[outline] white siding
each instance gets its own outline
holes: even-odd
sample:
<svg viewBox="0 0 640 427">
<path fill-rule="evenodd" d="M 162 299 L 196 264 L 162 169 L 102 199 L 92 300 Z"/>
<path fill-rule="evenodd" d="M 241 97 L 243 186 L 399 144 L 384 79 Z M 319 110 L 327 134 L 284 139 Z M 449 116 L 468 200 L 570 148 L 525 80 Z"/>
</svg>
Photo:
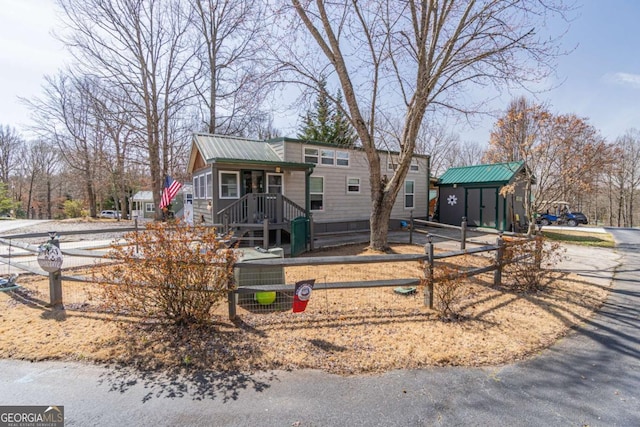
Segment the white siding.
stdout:
<svg viewBox="0 0 640 427">
<path fill-rule="evenodd" d="M 320 222 L 364 220 L 368 220 L 370 216 L 370 187 L 368 165 L 365 153 L 358 150 L 346 150 L 336 147 L 336 151 L 349 151 L 349 166 L 330 166 L 319 164 L 315 167 L 312 176 L 324 176 L 324 211 L 313 211 L 314 220 Z M 419 168 L 418 172 L 409 172 L 406 179 L 415 181 L 415 201 L 414 216 L 426 216 L 427 208 L 427 158 L 417 158 Z M 292 172 L 285 175 L 285 195 L 304 208 L 304 172 Z M 327 148 L 322 146 L 292 142 L 285 142 L 285 161 L 296 162 L 303 162 L 304 152 L 304 147 Z M 409 218 L 411 209 L 404 209 L 404 185 L 402 185 L 392 212 L 392 218 Z M 347 177 L 352 178 L 360 178 L 360 194 L 347 193 Z M 383 175 L 391 176 L 393 172 L 387 170 L 386 154 L 381 153 L 381 166 Z"/>
</svg>

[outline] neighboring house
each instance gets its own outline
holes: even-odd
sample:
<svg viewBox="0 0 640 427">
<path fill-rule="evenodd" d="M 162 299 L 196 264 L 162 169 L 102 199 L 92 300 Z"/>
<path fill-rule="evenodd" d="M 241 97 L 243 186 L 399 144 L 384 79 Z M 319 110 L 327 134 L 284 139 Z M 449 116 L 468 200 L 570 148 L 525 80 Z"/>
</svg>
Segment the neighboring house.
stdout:
<svg viewBox="0 0 640 427">
<path fill-rule="evenodd" d="M 139 191 L 135 193 L 131 200 L 131 209 L 130 218 L 155 218 L 155 206 L 152 191 Z"/>
<path fill-rule="evenodd" d="M 264 141 L 200 133 L 194 134 L 188 169 L 193 178 L 194 221 L 217 224 L 228 223 L 261 223 L 267 217 L 273 229 L 288 231 L 290 221 L 300 217 L 312 217 L 315 233 L 323 233 L 368 230 L 371 205 L 368 163 L 364 151 L 330 144 L 287 138 L 280 138 Z M 429 164 L 428 156 L 415 155 L 392 212 L 392 218 L 408 218 L 412 210 L 414 217 L 427 217 L 427 180 Z M 398 154 L 381 152 L 382 174 L 392 175 Z"/>
<path fill-rule="evenodd" d="M 155 206 L 152 191 L 138 191 L 132 198 L 130 218 L 146 218 L 151 219 L 155 218 Z M 185 184 L 180 191 L 172 201 L 171 205 L 171 209 L 177 217 L 181 217 L 182 215 L 185 200 L 192 192 L 192 188 L 191 184 Z"/>
<path fill-rule="evenodd" d="M 511 162 L 507 163 L 492 164 L 450 168 L 440 177 L 438 184 L 439 194 L 437 219 L 442 223 L 454 225 L 460 225 L 463 217 L 466 217 L 468 225 L 472 226 L 493 228 L 504 231 L 522 231 L 526 226 L 526 222 L 524 202 L 525 198 L 525 162 Z M 499 194 L 503 187 L 514 183 L 513 191 L 504 196 Z"/>
</svg>

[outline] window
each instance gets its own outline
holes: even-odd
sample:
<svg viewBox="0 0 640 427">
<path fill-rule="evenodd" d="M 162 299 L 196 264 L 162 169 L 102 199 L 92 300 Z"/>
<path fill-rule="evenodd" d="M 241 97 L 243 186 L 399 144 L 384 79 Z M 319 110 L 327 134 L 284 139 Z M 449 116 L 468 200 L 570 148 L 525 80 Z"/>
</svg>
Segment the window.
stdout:
<svg viewBox="0 0 640 427">
<path fill-rule="evenodd" d="M 199 178 L 198 176 L 194 176 L 193 179 L 193 184 L 194 198 L 196 199 L 200 198 L 199 192 L 198 181 L 199 183 Z"/>
<path fill-rule="evenodd" d="M 272 193 L 283 194 L 283 174 L 267 174 L 267 193 Z"/>
<path fill-rule="evenodd" d="M 389 155 L 388 160 L 387 168 L 389 171 L 393 171 L 397 170 L 398 166 L 399 166 L 397 158 L 393 158 Z M 409 168 L 410 173 L 411 172 L 418 172 L 419 170 L 419 166 L 418 159 L 414 158 L 412 158 Z"/>
<path fill-rule="evenodd" d="M 310 200 L 311 210 L 321 211 L 324 210 L 323 198 L 324 186 L 324 177 L 315 177 L 311 176 L 309 181 L 310 185 Z"/>
<path fill-rule="evenodd" d="M 205 175 L 205 174 L 198 175 L 193 178 L 193 195 L 195 199 L 203 199 L 212 197 L 212 189 L 211 191 L 212 179 L 210 172 Z"/>
<path fill-rule="evenodd" d="M 336 165 L 339 166 L 343 166 L 348 167 L 349 165 L 349 152 L 342 151 L 338 151 L 337 153 L 336 151 Z"/>
<path fill-rule="evenodd" d="M 205 198 L 209 199 L 213 197 L 212 178 L 212 173 L 210 172 L 206 174 L 206 191 Z"/>
<path fill-rule="evenodd" d="M 321 150 L 321 161 L 322 165 L 329 165 L 333 166 L 335 162 L 334 155 L 335 157 L 335 151 L 333 150 L 328 150 L 325 149 Z"/>
<path fill-rule="evenodd" d="M 360 193 L 360 178 L 349 178 L 348 176 L 347 181 L 347 193 Z"/>
<path fill-rule="evenodd" d="M 304 161 L 305 163 L 309 163 L 318 164 L 318 160 L 319 154 L 318 149 L 314 148 L 304 148 Z"/>
<path fill-rule="evenodd" d="M 199 178 L 199 190 L 200 198 L 206 198 L 206 188 L 205 175 L 200 175 Z"/>
<path fill-rule="evenodd" d="M 227 172 L 219 171 L 219 194 L 221 199 L 237 199 L 239 196 L 239 172 Z"/>
<path fill-rule="evenodd" d="M 404 205 L 405 209 L 413 209 L 414 207 L 414 181 L 412 180 L 407 180 L 404 185 L 405 199 L 405 203 Z"/>
<path fill-rule="evenodd" d="M 154 204 L 155 203 L 145 203 L 145 211 L 148 212 L 153 212 L 155 211 Z"/>
</svg>

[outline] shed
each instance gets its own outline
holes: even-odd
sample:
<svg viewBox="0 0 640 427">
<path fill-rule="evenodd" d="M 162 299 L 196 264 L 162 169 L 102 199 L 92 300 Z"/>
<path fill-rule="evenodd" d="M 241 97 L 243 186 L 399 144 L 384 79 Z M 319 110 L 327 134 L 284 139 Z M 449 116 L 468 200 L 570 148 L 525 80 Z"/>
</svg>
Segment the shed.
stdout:
<svg viewBox="0 0 640 427">
<path fill-rule="evenodd" d="M 526 164 L 522 161 L 505 163 L 489 164 L 450 168 L 441 176 L 438 182 L 439 191 L 437 219 L 442 223 L 454 225 L 460 225 L 464 216 L 469 226 L 494 228 L 503 231 L 520 231 L 526 226 L 525 201 Z M 501 196 L 501 190 L 508 185 L 513 185 L 513 190 Z"/>
</svg>

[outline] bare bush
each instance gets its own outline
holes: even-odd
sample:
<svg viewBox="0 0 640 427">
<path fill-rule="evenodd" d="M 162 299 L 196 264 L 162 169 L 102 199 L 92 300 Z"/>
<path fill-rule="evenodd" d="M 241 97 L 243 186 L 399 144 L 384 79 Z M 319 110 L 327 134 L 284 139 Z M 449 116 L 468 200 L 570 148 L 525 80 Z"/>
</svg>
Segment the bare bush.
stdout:
<svg viewBox="0 0 640 427">
<path fill-rule="evenodd" d="M 537 235 L 531 239 L 506 241 L 503 259 L 503 283 L 517 292 L 530 293 L 544 290 L 551 281 L 552 267 L 562 260 L 566 251 L 559 243 L 545 240 L 543 235 Z"/>
<path fill-rule="evenodd" d="M 436 271 L 434 275 L 435 286 L 434 289 L 434 307 L 441 319 L 446 320 L 454 320 L 460 318 L 460 301 L 465 295 L 465 283 L 467 279 L 466 275 L 457 270 L 447 266 L 440 266 Z"/>
<path fill-rule="evenodd" d="M 169 223 L 149 223 L 144 231 L 125 234 L 126 246 L 113 246 L 110 255 L 121 262 L 102 272 L 101 281 L 104 285 L 106 303 L 111 310 L 152 319 L 172 322 L 178 325 L 209 323 L 212 318 L 212 308 L 225 297 L 233 285 L 233 270 L 236 258 L 234 251 L 225 244 L 228 236 L 221 238 L 213 227 L 192 227 L 178 221 Z"/>
</svg>

